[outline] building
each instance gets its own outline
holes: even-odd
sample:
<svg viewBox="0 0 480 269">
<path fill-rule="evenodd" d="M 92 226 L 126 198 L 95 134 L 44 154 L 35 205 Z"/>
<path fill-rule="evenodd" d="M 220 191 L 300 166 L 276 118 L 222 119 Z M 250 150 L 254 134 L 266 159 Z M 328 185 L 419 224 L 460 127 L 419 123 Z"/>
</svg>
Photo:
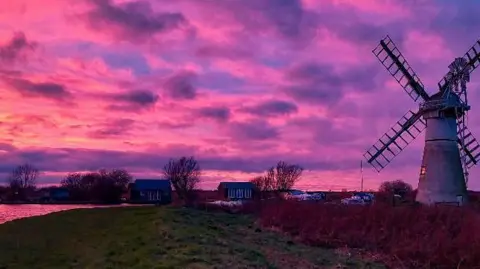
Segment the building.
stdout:
<svg viewBox="0 0 480 269">
<path fill-rule="evenodd" d="M 172 199 L 172 190 L 170 180 L 158 179 L 137 179 L 133 184 L 129 185 L 130 198 L 130 202 L 135 203 L 146 203 L 163 204 L 167 204 L 171 203 Z"/>
<path fill-rule="evenodd" d="M 51 188 L 49 192 L 49 196 L 51 200 L 56 201 L 64 201 L 69 200 L 70 196 L 69 194 L 69 190 L 67 188 L 63 188 L 59 187 L 60 188 Z"/>
<path fill-rule="evenodd" d="M 256 186 L 253 183 L 249 182 L 221 182 L 218 187 L 218 190 L 222 196 L 223 197 L 230 200 L 246 200 L 253 199 L 255 195 L 256 190 Z"/>
</svg>

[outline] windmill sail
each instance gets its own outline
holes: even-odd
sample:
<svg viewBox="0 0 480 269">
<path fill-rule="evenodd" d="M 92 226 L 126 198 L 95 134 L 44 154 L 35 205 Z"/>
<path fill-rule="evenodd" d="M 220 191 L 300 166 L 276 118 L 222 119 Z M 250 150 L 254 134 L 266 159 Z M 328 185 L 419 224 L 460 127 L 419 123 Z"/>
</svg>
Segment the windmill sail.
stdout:
<svg viewBox="0 0 480 269">
<path fill-rule="evenodd" d="M 458 124 L 457 137 L 457 142 L 459 145 L 461 159 L 466 156 L 466 160 L 465 164 L 467 168 L 470 168 L 478 163 L 480 159 L 480 145 L 470 131 L 466 126 L 467 125 L 461 124 L 462 120 L 460 119 Z M 462 145 L 461 133 L 464 131 L 465 133 L 464 140 L 464 144 Z"/>
<path fill-rule="evenodd" d="M 463 57 L 468 62 L 465 66 L 466 70 L 470 73 L 477 68 L 480 64 L 480 40 L 477 40 L 475 44 L 471 47 Z M 452 77 L 447 73 L 440 81 L 438 84 L 439 89 L 441 92 L 445 91 L 446 87 L 450 84 L 452 79 L 455 79 Z"/>
<path fill-rule="evenodd" d="M 380 41 L 380 44 L 372 51 L 377 58 L 402 87 L 413 100 L 417 101 L 420 97 L 425 101 L 429 99 L 429 96 L 426 92 L 422 83 L 418 77 L 389 36 Z"/>
<path fill-rule="evenodd" d="M 426 128 L 426 122 L 421 118 L 421 114 L 408 111 L 401 119 L 372 146 L 364 155 L 365 159 L 379 172 L 384 168 Z"/>
</svg>

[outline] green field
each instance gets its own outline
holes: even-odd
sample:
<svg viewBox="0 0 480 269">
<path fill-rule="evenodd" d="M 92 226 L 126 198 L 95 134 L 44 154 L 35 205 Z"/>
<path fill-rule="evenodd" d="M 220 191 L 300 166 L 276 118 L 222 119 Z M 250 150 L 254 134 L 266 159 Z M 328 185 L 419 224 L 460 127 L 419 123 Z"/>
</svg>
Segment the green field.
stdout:
<svg viewBox="0 0 480 269">
<path fill-rule="evenodd" d="M 333 250 L 328 250 L 301 245 L 278 233 L 262 230 L 255 226 L 252 217 L 169 207 L 131 207 L 124 208 L 80 209 L 14 221 L 0 225 L 0 269 L 27 268 L 170 268 L 337 268 L 382 268 L 384 267 L 339 254 Z"/>
</svg>

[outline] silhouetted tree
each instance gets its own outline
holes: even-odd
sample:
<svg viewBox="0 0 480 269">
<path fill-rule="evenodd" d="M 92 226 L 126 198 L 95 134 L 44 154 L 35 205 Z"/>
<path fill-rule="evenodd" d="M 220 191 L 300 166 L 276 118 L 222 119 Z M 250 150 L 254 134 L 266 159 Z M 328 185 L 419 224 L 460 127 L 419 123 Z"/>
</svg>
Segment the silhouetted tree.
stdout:
<svg viewBox="0 0 480 269">
<path fill-rule="evenodd" d="M 298 165 L 294 165 L 281 161 L 276 164 L 277 165 L 268 169 L 265 175 L 256 177 L 250 181 L 261 191 L 282 191 L 291 189 L 299 179 L 304 169 Z"/>
<path fill-rule="evenodd" d="M 67 189 L 68 189 L 69 193 L 70 199 L 76 201 L 81 201 L 88 200 L 88 191 L 83 183 L 83 175 L 80 173 L 69 173 L 65 178 L 61 180 L 61 186 Z"/>
<path fill-rule="evenodd" d="M 275 182 L 274 185 L 275 190 L 281 191 L 286 190 L 292 189 L 293 187 L 300 177 L 304 169 L 298 165 L 291 164 L 285 163 L 287 162 L 279 161 L 275 167 L 271 167 L 267 172 L 267 176 L 268 180 L 272 180 Z"/>
<path fill-rule="evenodd" d="M 194 198 L 194 191 L 200 181 L 201 170 L 199 165 L 197 161 L 193 157 L 182 157 L 178 159 L 172 159 L 164 166 L 163 171 L 164 176 L 171 181 L 173 187 L 177 194 L 180 199 L 185 201 L 188 205 Z"/>
<path fill-rule="evenodd" d="M 72 200 L 83 201 L 95 201 L 105 203 L 115 203 L 120 201 L 122 195 L 133 178 L 126 170 L 120 169 L 114 169 L 110 171 L 106 170 L 101 170 L 97 172 L 81 173 L 69 173 L 61 182 L 61 186 L 69 190 L 70 197 Z"/>
<path fill-rule="evenodd" d="M 17 166 L 11 173 L 7 181 L 8 181 L 12 199 L 25 199 L 27 192 L 35 189 L 37 179 L 40 173 L 39 170 L 29 163 Z"/>
<path fill-rule="evenodd" d="M 395 180 L 393 181 L 387 181 L 382 183 L 379 188 L 379 193 L 382 194 L 392 195 L 396 194 L 399 195 L 404 198 L 408 195 L 412 195 L 413 189 L 411 185 L 401 180 Z"/>
</svg>

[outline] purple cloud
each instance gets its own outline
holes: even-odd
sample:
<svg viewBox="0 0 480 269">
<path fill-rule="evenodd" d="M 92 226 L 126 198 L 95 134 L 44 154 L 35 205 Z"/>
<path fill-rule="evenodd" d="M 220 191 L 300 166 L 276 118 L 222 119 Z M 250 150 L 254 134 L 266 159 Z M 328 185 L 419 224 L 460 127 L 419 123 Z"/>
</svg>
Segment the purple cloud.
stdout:
<svg viewBox="0 0 480 269">
<path fill-rule="evenodd" d="M 114 4 L 109 0 L 88 0 L 95 5 L 92 10 L 86 14 L 87 23 L 93 30 L 111 32 L 118 38 L 124 40 L 129 40 L 135 42 L 141 41 L 150 38 L 155 34 L 160 33 L 164 33 L 178 28 L 187 22 L 184 16 L 180 13 L 172 13 L 168 12 L 162 13 L 155 13 L 152 8 L 149 2 L 139 1 L 128 2 L 123 4 Z"/>
<path fill-rule="evenodd" d="M 100 139 L 115 137 L 129 135 L 133 130 L 135 126 L 135 121 L 131 119 L 118 119 L 112 121 L 106 122 L 99 128 L 94 131 L 90 132 L 90 137 Z"/>
<path fill-rule="evenodd" d="M 229 108 L 225 107 L 202 107 L 204 108 L 200 108 L 195 111 L 196 116 L 203 118 L 207 118 L 216 120 L 220 122 L 225 122 L 229 120 L 231 115 L 230 110 Z"/>
<path fill-rule="evenodd" d="M 287 101 L 281 100 L 277 100 L 273 99 L 259 103 L 255 105 L 245 107 L 239 110 L 245 112 L 262 117 L 272 117 L 292 114 L 297 112 L 298 108 L 296 104 Z"/>
<path fill-rule="evenodd" d="M 71 102 L 72 94 L 66 89 L 64 85 L 59 84 L 50 82 L 35 83 L 25 79 L 15 78 L 3 78 L 3 81 L 13 89 L 25 97 L 40 97 L 49 99 L 57 101 L 67 102 Z"/>
<path fill-rule="evenodd" d="M 152 107 L 158 102 L 159 96 L 151 91 L 145 90 L 134 90 L 126 92 L 106 95 L 106 99 L 116 103 L 109 105 L 109 108 L 117 110 L 139 112 Z"/>
<path fill-rule="evenodd" d="M 242 141 L 260 141 L 278 138 L 279 136 L 279 131 L 273 126 L 263 120 L 258 119 L 242 122 L 232 122 L 227 126 L 228 130 L 228 135 L 235 140 Z"/>
<path fill-rule="evenodd" d="M 10 40 L 4 44 L 0 46 L 0 62 L 9 63 L 13 63 L 19 61 L 25 60 L 26 55 L 24 54 L 34 51 L 37 47 L 37 43 L 35 42 L 28 41 L 24 33 L 22 32 L 15 32 Z"/>
<path fill-rule="evenodd" d="M 197 90 L 193 84 L 193 80 L 196 78 L 196 74 L 192 72 L 186 71 L 181 71 L 166 79 L 163 85 L 164 94 L 169 97 L 175 100 L 191 100 L 197 98 Z"/>
</svg>

